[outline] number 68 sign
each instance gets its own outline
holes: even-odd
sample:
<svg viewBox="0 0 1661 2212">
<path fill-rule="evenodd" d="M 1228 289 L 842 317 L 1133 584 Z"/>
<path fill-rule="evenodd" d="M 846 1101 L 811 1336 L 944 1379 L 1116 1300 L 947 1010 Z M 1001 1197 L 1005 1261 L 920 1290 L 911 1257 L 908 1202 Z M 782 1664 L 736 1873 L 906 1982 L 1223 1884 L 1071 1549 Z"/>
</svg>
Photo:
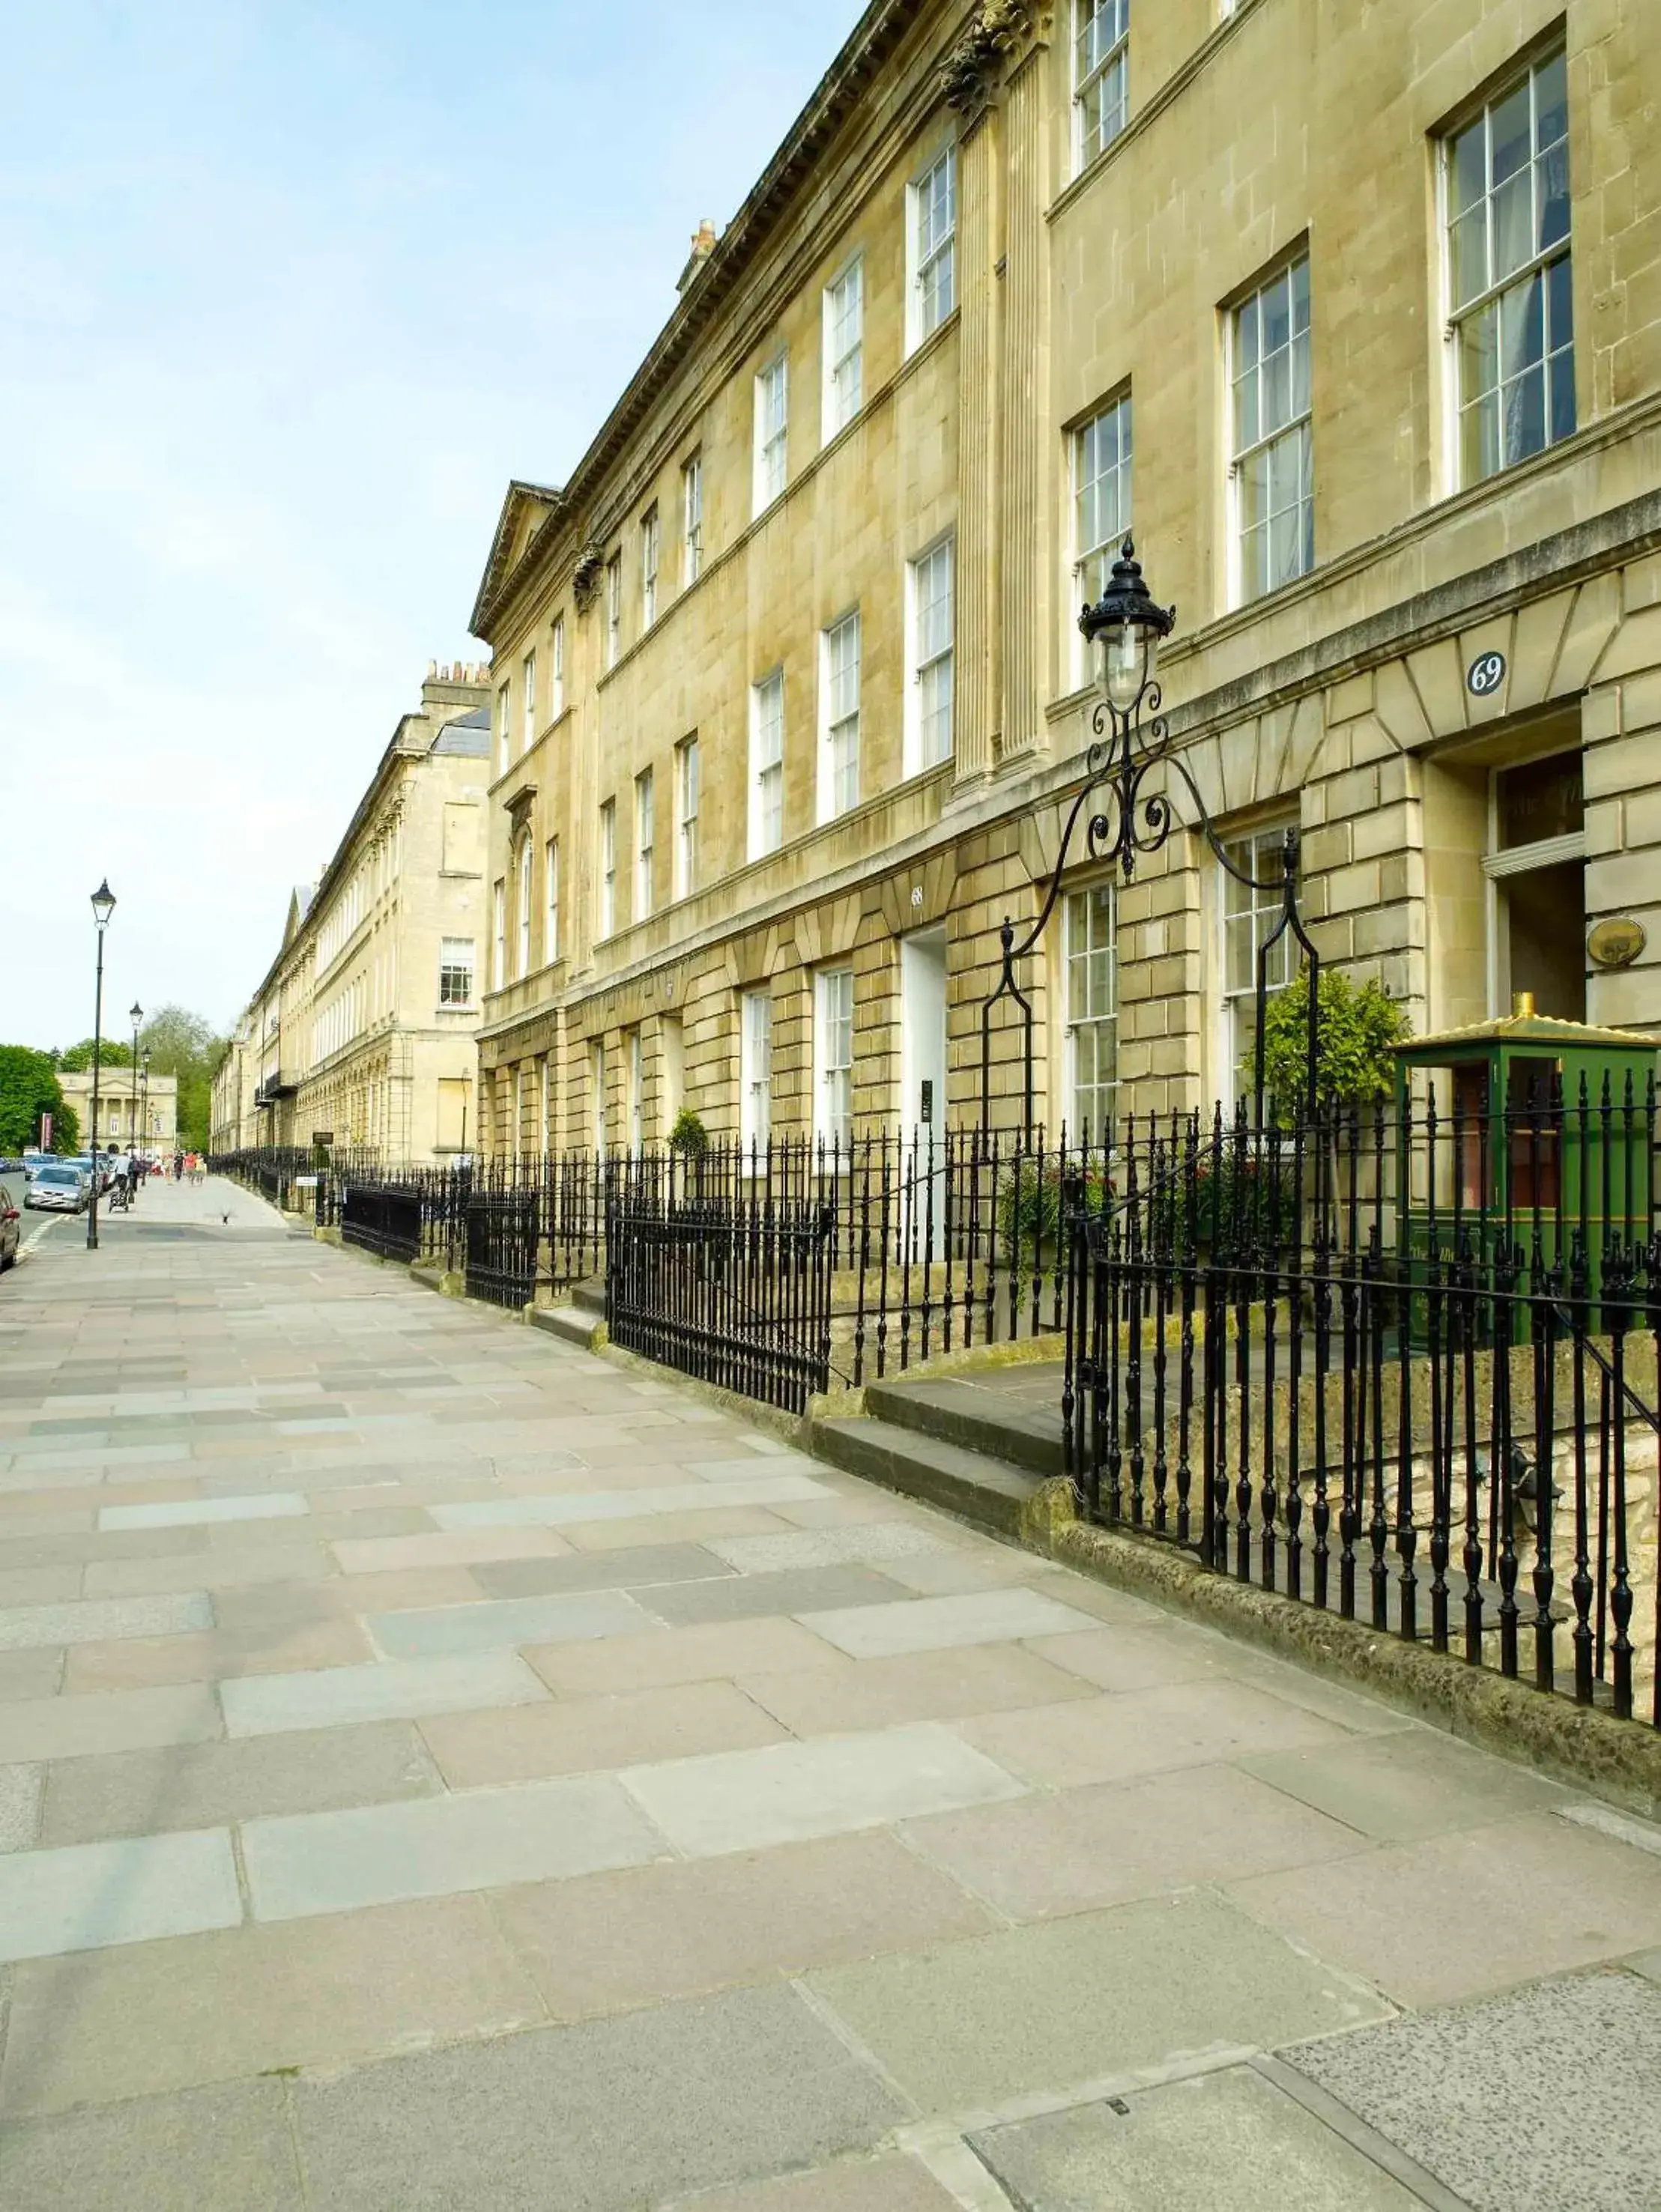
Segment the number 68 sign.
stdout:
<svg viewBox="0 0 1661 2212">
<path fill-rule="evenodd" d="M 1479 655 L 1469 665 L 1466 678 L 1468 690 L 1474 696 L 1485 697 L 1494 694 L 1504 681 L 1507 665 L 1505 655 L 1496 650 Z"/>
</svg>

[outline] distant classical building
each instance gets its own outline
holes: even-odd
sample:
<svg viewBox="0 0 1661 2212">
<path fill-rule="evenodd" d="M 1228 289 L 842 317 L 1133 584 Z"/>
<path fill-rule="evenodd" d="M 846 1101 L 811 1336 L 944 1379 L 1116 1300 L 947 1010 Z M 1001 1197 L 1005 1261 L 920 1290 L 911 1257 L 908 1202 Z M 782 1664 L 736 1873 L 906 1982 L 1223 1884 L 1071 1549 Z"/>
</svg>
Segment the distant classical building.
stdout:
<svg viewBox="0 0 1661 2212">
<path fill-rule="evenodd" d="M 1036 920 L 1085 759 L 1095 699 L 1077 623 L 1132 526 L 1150 588 L 1179 616 L 1159 667 L 1172 742 L 1244 873 L 1272 879 L 1285 829 L 1300 831 L 1303 908 L 1324 958 L 1385 985 L 1422 1035 L 1506 1011 L 1520 988 L 1555 1016 L 1661 1029 L 1661 60 L 1656 0 L 1485 0 L 1323 10 L 1290 0 L 1125 0 L 873 1 L 721 238 L 701 233 L 666 325 L 563 483 L 509 486 L 471 624 L 494 653 L 487 988 L 480 1046 L 487 1142 L 506 1150 L 660 1139 L 684 1101 L 716 1130 L 820 1132 L 979 1111 L 981 1008 L 997 975 L 999 924 Z M 1241 886 L 1196 836 L 1189 787 L 1165 775 L 1179 829 L 1128 884 L 1078 838 L 1045 935 L 1022 973 L 1034 1007 L 1038 1109 L 1050 1123 L 1237 1096 L 1256 960 L 1279 901 Z M 1017 1031 L 999 1028 L 993 1068 L 998 1119 L 1018 1114 Z"/>
<path fill-rule="evenodd" d="M 171 1152 L 175 1145 L 177 1127 L 177 1079 L 172 1076 L 134 1074 L 129 1068 L 103 1066 L 99 1076 L 98 1140 L 101 1146 Z M 91 1140 L 92 1073 L 60 1071 L 58 1079 L 66 1103 L 75 1109 L 83 1146 Z"/>
<path fill-rule="evenodd" d="M 468 1148 L 472 1141 L 479 950 L 486 926 L 484 891 L 484 811 L 490 741 L 489 685 L 483 670 L 460 665 L 430 671 L 417 711 L 403 717 L 338 848 L 315 884 L 295 887 L 278 953 L 239 1019 L 213 1086 L 214 1150 L 307 1143 L 325 1133 L 337 1145 L 370 1145 L 394 1161 L 431 1162 Z"/>
</svg>

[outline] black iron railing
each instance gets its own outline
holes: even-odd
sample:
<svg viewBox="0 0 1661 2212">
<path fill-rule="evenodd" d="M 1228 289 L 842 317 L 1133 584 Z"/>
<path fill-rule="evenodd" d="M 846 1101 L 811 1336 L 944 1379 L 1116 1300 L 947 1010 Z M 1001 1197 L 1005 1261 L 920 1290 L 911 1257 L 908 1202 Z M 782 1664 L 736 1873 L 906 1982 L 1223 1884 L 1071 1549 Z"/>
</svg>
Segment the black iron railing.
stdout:
<svg viewBox="0 0 1661 2212">
<path fill-rule="evenodd" d="M 1403 1110 L 1334 1113 L 1254 1137 L 1244 1120 L 1131 1124 L 1115 1162 L 1118 1188 L 1068 1190 L 1064 1429 L 1084 1510 L 1096 1518 L 1188 1544 L 1217 1571 L 1573 1695 L 1661 1722 L 1656 1669 L 1661 1255 L 1655 1217 L 1653 1087 L 1641 1096 L 1540 1097 L 1517 1109 L 1439 1114 L 1433 1098 Z"/>
</svg>

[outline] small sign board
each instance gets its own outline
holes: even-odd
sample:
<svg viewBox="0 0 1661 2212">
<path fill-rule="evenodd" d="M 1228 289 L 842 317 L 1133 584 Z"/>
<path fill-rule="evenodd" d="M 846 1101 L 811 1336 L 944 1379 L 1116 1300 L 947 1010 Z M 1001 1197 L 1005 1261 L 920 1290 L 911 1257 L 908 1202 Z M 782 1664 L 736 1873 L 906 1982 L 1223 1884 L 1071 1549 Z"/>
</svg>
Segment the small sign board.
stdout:
<svg viewBox="0 0 1661 2212">
<path fill-rule="evenodd" d="M 1469 665 L 1466 678 L 1467 688 L 1473 696 L 1484 698 L 1497 691 L 1505 679 L 1507 665 L 1505 655 L 1498 651 L 1491 651 L 1479 655 Z"/>
<path fill-rule="evenodd" d="M 314 1175 L 301 1175 L 294 1179 L 295 1188 L 305 1189 L 316 1189 L 319 1177 Z"/>
<path fill-rule="evenodd" d="M 1595 965 L 1606 969 L 1619 969 L 1633 963 L 1646 944 L 1646 933 L 1641 924 L 1632 917 L 1606 917 L 1593 925 L 1587 936 L 1587 953 Z"/>
<path fill-rule="evenodd" d="M 921 1106 L 920 1119 L 923 1125 L 932 1125 L 934 1115 L 934 1085 L 931 1079 L 925 1079 L 921 1080 Z"/>
<path fill-rule="evenodd" d="M 331 1131 L 313 1131 L 311 1140 L 314 1146 L 332 1146 L 334 1141 L 334 1133 Z"/>
</svg>

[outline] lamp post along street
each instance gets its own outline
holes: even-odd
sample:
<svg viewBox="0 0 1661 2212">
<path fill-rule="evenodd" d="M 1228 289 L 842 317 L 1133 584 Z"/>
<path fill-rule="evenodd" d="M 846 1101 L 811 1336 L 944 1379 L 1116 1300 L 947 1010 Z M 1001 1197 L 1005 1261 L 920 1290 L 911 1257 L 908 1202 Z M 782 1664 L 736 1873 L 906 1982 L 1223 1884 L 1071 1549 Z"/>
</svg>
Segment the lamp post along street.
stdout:
<svg viewBox="0 0 1661 2212">
<path fill-rule="evenodd" d="M 105 878 L 91 898 L 97 934 L 93 1073 L 88 1148 L 92 1162 L 91 1191 L 88 1210 L 87 1243 L 88 1250 L 98 1249 L 97 1212 L 99 1189 L 98 1128 L 101 1048 L 101 1001 L 105 934 L 116 900 Z"/>
</svg>

